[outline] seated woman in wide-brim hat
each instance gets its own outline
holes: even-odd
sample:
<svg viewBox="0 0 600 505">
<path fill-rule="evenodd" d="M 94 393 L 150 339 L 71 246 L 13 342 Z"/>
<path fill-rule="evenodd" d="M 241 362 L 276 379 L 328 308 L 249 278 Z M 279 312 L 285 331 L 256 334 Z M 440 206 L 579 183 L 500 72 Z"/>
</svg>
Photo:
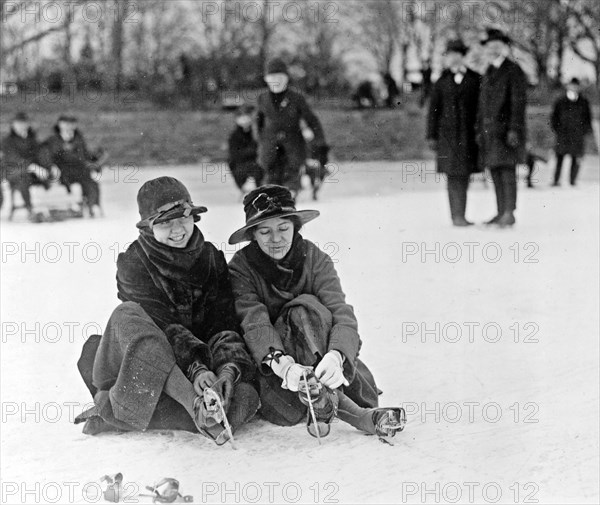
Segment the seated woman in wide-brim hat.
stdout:
<svg viewBox="0 0 600 505">
<path fill-rule="evenodd" d="M 235 254 L 229 264 L 236 309 L 247 345 L 260 370 L 258 377 L 262 416 L 277 425 L 294 425 L 306 417 L 309 434 L 322 437 L 329 433 L 330 423 L 335 416 L 364 432 L 381 436 L 391 436 L 404 428 L 405 416 L 402 408 L 378 408 L 379 391 L 371 373 L 358 357 L 361 342 L 353 309 L 345 300 L 345 296 L 331 258 L 314 244 L 301 236 L 299 232 L 303 225 L 320 215 L 317 210 L 297 210 L 290 191 L 283 186 L 267 185 L 255 189 L 244 198 L 246 224 L 230 236 L 229 243 L 236 244 L 245 241 L 251 242 Z M 309 404 L 316 415 L 313 419 Z"/>
</svg>

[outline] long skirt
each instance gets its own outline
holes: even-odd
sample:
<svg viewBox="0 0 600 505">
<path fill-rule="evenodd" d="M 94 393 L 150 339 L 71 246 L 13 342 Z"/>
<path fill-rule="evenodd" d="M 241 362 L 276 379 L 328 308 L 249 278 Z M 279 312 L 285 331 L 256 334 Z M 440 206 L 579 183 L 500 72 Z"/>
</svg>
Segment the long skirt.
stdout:
<svg viewBox="0 0 600 505">
<path fill-rule="evenodd" d="M 292 356 L 297 363 L 314 367 L 329 349 L 329 335 L 332 324 L 332 313 L 313 295 L 303 294 L 284 305 L 274 325 L 276 330 L 282 339 L 284 353 Z M 267 421 L 284 426 L 291 426 L 306 418 L 307 407 L 300 402 L 297 393 L 281 388 L 281 379 L 273 374 L 259 374 L 258 378 L 261 407 L 260 413 Z M 359 358 L 356 365 L 356 374 L 350 385 L 341 387 L 342 392 L 361 407 L 370 408 L 377 407 L 380 392 L 375 383 L 373 375 L 364 363 Z"/>
</svg>

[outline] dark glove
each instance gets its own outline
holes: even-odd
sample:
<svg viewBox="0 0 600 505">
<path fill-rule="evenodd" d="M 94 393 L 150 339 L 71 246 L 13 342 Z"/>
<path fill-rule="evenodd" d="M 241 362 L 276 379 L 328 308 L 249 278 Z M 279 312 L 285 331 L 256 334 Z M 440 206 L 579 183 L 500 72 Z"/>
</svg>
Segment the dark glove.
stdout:
<svg viewBox="0 0 600 505">
<path fill-rule="evenodd" d="M 211 387 L 216 383 L 218 379 L 216 375 L 205 366 L 197 363 L 193 363 L 188 370 L 188 376 L 193 385 L 195 392 L 201 397 L 203 396 L 204 388 Z"/>
<path fill-rule="evenodd" d="M 227 363 L 221 367 L 218 372 L 218 379 L 214 384 L 212 388 L 221 396 L 223 403 L 223 408 L 227 411 L 232 397 L 235 384 L 237 383 L 241 375 L 239 368 L 234 363 Z"/>
<path fill-rule="evenodd" d="M 508 130 L 506 138 L 506 142 L 509 147 L 514 148 L 518 147 L 520 143 L 519 138 L 519 136 L 517 132 L 513 130 Z"/>
<path fill-rule="evenodd" d="M 437 151 L 438 147 L 438 141 L 435 139 L 428 139 L 428 143 L 429 149 L 433 151 Z"/>
</svg>

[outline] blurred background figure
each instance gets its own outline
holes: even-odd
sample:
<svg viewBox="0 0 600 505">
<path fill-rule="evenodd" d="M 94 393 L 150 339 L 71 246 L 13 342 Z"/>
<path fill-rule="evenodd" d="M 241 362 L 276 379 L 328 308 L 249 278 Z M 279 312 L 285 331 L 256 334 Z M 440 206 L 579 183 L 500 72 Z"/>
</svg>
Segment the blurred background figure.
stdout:
<svg viewBox="0 0 600 505">
<path fill-rule="evenodd" d="M 308 128 L 312 130 L 314 137 L 313 142 L 317 145 L 326 145 L 323 130 L 320 122 L 304 98 L 299 92 L 289 89 L 289 73 L 286 63 L 278 57 L 267 63 L 264 79 L 269 89 L 258 97 L 258 108 L 256 116 L 256 127 L 258 142 L 258 161 L 265 173 L 267 183 L 282 185 L 290 189 L 295 196 L 300 189 L 300 171 L 307 157 L 306 143 L 302 133 L 301 120 L 305 121 Z"/>
<path fill-rule="evenodd" d="M 100 173 L 102 166 L 107 157 L 106 152 L 102 149 L 90 151 L 82 134 L 78 128 L 78 121 L 76 117 L 68 115 L 61 115 L 54 127 L 54 134 L 45 140 L 40 150 L 40 159 L 43 165 L 48 168 L 55 166 L 60 170 L 60 181 L 66 188 L 68 193 L 71 193 L 71 185 L 78 183 L 81 188 L 82 200 L 78 205 L 79 209 L 73 209 L 83 215 L 84 207 L 88 210 L 90 217 L 94 217 L 96 210 L 100 210 L 100 191 L 98 182 L 91 176 L 91 171 Z"/>
<path fill-rule="evenodd" d="M 511 39 L 499 29 L 488 28 L 486 39 L 482 41 L 489 66 L 482 80 L 479 103 L 477 131 L 482 166 L 489 168 L 494 183 L 497 205 L 497 215 L 485 224 L 503 227 L 514 225 L 517 193 L 516 165 L 525 161 L 526 126 L 525 114 L 526 108 L 527 79 L 521 67 L 509 58 Z"/>
<path fill-rule="evenodd" d="M 352 96 L 352 99 L 357 109 L 371 108 L 375 108 L 377 105 L 377 101 L 373 84 L 370 80 L 364 80 L 360 82 Z"/>
<path fill-rule="evenodd" d="M 462 227 L 472 225 L 465 217 L 469 179 L 472 173 L 481 171 L 478 165 L 478 150 L 475 138 L 475 127 L 481 76 L 465 66 L 464 59 L 468 49 L 461 40 L 450 40 L 447 44 L 444 60 L 445 69 L 434 85 L 431 94 L 427 128 L 427 136 L 431 149 L 437 151 L 437 171 L 446 174 L 451 216 L 453 225 Z"/>
<path fill-rule="evenodd" d="M 229 167 L 231 171 L 235 182 L 238 188 L 243 192 L 243 186 L 250 178 L 254 179 L 256 186 L 261 186 L 263 178 L 263 171 L 257 160 L 257 144 L 253 136 L 252 127 L 253 115 L 253 108 L 248 105 L 243 105 L 236 110 L 235 119 L 236 126 L 230 135 L 228 144 L 229 148 Z"/>
<path fill-rule="evenodd" d="M 398 98 L 400 94 L 398 87 L 394 79 L 389 72 L 383 73 L 383 82 L 387 92 L 387 95 L 385 101 L 386 107 L 393 108 L 399 104 Z"/>
<path fill-rule="evenodd" d="M 421 71 L 422 78 L 421 85 L 421 89 L 420 106 L 424 107 L 430 95 L 432 86 L 432 75 L 431 64 L 430 60 L 427 60 L 424 65 Z"/>
<path fill-rule="evenodd" d="M 39 146 L 35 132 L 31 126 L 30 120 L 27 114 L 19 111 L 12 119 L 9 134 L 2 140 L 0 164 L 1 180 L 7 180 L 10 188 L 11 196 L 11 206 L 9 220 L 13 217 L 15 210 L 19 208 L 15 201 L 15 196 L 18 191 L 23 201 L 23 207 L 27 210 L 29 219 L 34 219 L 33 207 L 31 199 L 30 187 L 34 185 L 41 185 L 48 189 L 49 185 L 49 172 L 38 165 Z M 0 188 L 0 208 L 3 202 L 3 196 Z"/>
<path fill-rule="evenodd" d="M 526 158 L 527 174 L 526 179 L 528 188 L 534 188 L 534 181 L 537 182 L 537 179 L 534 180 L 533 175 L 537 172 L 539 172 L 540 162 L 546 164 L 548 160 L 544 157 L 534 152 L 532 145 L 528 141 L 527 145 Z"/>
<path fill-rule="evenodd" d="M 551 118 L 551 126 L 556 135 L 555 151 L 556 155 L 556 167 L 552 186 L 559 186 L 563 160 L 566 155 L 571 155 L 570 184 L 575 186 L 579 168 L 579 162 L 584 153 L 585 145 L 585 136 L 592 133 L 591 112 L 589 102 L 580 92 L 580 80 L 574 77 L 566 86 L 565 93 L 554 102 Z"/>
</svg>

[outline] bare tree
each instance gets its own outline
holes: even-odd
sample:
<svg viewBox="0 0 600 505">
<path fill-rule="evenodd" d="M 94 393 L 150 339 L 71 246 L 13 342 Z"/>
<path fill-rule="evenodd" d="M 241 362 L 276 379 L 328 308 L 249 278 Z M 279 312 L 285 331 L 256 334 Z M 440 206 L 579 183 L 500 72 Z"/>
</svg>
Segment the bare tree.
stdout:
<svg viewBox="0 0 600 505">
<path fill-rule="evenodd" d="M 568 35 L 568 42 L 570 47 L 576 55 L 584 61 L 593 65 L 595 71 L 596 83 L 600 82 L 600 10 L 595 0 L 564 0 L 569 30 Z"/>
</svg>

